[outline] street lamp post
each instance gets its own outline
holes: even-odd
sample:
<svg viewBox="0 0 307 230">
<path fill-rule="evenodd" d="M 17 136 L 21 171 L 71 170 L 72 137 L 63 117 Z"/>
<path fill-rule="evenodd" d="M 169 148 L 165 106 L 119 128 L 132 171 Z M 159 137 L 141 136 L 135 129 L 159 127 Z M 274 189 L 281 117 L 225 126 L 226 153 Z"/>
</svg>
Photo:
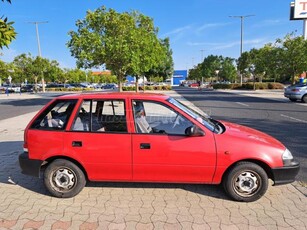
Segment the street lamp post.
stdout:
<svg viewBox="0 0 307 230">
<path fill-rule="evenodd" d="M 240 57 L 242 56 L 243 50 L 243 22 L 245 18 L 254 16 L 256 15 L 241 15 L 237 16 L 228 16 L 231 17 L 236 18 L 240 18 L 241 24 L 240 40 Z M 242 86 L 242 75 L 240 71 L 240 83 Z"/>
<path fill-rule="evenodd" d="M 40 41 L 39 37 L 38 24 L 44 24 L 49 22 L 47 21 L 42 21 L 40 22 L 36 21 L 34 22 L 28 22 L 31 24 L 35 24 L 36 28 L 36 34 L 38 47 L 38 51 L 39 57 L 42 57 L 41 52 Z M 45 91 L 45 89 L 44 76 L 42 72 L 42 89 L 44 93 Z M 37 89 L 37 86 L 36 87 Z"/>
<path fill-rule="evenodd" d="M 216 78 L 217 76 L 217 81 L 219 81 L 219 75 L 218 75 L 220 71 L 221 70 L 216 69 L 218 70 L 215 70 Z"/>
</svg>

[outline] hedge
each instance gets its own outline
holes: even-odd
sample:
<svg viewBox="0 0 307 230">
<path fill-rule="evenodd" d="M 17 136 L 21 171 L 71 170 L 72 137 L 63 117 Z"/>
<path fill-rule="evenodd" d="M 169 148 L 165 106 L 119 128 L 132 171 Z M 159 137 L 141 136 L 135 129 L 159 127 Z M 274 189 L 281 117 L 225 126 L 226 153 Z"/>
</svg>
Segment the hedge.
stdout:
<svg viewBox="0 0 307 230">
<path fill-rule="evenodd" d="M 166 90 L 170 90 L 173 88 L 169 85 L 165 85 L 161 86 L 145 86 L 145 91 L 148 90 L 148 91 L 157 90 L 162 90 L 160 91 Z M 122 87 L 123 91 L 135 91 L 136 87 L 134 86 L 124 86 Z M 139 86 L 138 88 L 141 92 L 142 91 L 144 90 L 143 86 Z"/>
<path fill-rule="evenodd" d="M 244 83 L 241 85 L 237 83 L 231 84 L 214 84 L 213 87 L 215 89 L 240 89 L 253 90 L 254 88 L 254 83 L 250 82 L 246 83 Z M 267 83 L 261 82 L 263 83 L 257 82 L 255 84 L 255 88 L 256 90 L 271 89 L 284 89 L 284 85 L 280 83 L 273 83 L 271 82 Z"/>
<path fill-rule="evenodd" d="M 66 88 L 62 87 L 60 88 L 47 88 L 44 90 L 49 91 L 71 91 L 69 92 L 76 91 L 94 91 L 94 89 L 92 88 Z M 148 91 L 157 90 L 162 90 L 160 91 L 166 90 L 170 90 L 173 88 L 169 85 L 165 85 L 161 86 L 145 86 L 145 91 L 148 90 Z M 124 86 L 122 87 L 123 91 L 135 91 L 135 86 Z M 143 91 L 143 86 L 139 86 L 139 90 L 142 91 Z"/>
</svg>

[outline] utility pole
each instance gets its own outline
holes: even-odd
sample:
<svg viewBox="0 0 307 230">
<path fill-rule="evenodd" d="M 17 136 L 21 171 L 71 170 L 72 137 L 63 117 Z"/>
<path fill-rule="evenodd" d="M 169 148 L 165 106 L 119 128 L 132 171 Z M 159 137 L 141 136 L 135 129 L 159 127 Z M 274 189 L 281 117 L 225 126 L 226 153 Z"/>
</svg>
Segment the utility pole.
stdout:
<svg viewBox="0 0 307 230">
<path fill-rule="evenodd" d="M 39 37 L 38 24 L 45 24 L 49 22 L 47 21 L 39 21 L 41 22 L 36 21 L 34 22 L 29 22 L 27 23 L 34 24 L 35 24 L 36 28 L 36 33 L 38 48 L 38 53 L 39 57 L 42 57 L 41 52 L 40 41 Z M 44 76 L 42 72 L 42 84 L 43 92 L 45 92 L 45 87 Z"/>
<path fill-rule="evenodd" d="M 228 17 L 236 18 L 240 18 L 241 24 L 241 31 L 240 36 L 241 34 L 240 38 L 241 36 L 240 41 L 240 57 L 242 56 L 243 50 L 243 22 L 245 18 L 254 16 L 256 15 L 240 15 L 238 16 L 230 16 Z M 242 75 L 240 72 L 240 83 L 242 86 Z"/>
</svg>

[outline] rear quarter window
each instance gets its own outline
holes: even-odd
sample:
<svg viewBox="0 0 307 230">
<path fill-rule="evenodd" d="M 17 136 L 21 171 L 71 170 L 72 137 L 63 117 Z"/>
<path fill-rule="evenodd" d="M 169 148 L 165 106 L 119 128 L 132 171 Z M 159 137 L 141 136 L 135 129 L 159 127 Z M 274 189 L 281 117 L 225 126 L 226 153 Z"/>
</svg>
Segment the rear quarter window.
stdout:
<svg viewBox="0 0 307 230">
<path fill-rule="evenodd" d="M 73 100 L 57 100 L 55 101 L 49 106 L 35 119 L 30 128 L 30 129 L 49 130 L 65 130 L 66 126 L 71 115 L 73 110 L 77 103 L 77 99 Z"/>
</svg>

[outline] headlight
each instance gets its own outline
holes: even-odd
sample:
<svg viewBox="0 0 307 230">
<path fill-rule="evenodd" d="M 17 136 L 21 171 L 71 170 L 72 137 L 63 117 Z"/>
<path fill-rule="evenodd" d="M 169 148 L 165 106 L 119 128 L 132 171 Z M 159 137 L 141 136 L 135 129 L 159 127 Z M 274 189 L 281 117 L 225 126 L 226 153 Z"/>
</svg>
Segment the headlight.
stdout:
<svg viewBox="0 0 307 230">
<path fill-rule="evenodd" d="M 285 160 L 292 160 L 293 158 L 292 154 L 291 153 L 288 149 L 286 149 L 282 156 L 282 159 Z"/>
<path fill-rule="evenodd" d="M 291 153 L 287 148 L 282 155 L 282 158 L 284 166 L 291 166 L 293 162 L 293 157 Z"/>
</svg>

